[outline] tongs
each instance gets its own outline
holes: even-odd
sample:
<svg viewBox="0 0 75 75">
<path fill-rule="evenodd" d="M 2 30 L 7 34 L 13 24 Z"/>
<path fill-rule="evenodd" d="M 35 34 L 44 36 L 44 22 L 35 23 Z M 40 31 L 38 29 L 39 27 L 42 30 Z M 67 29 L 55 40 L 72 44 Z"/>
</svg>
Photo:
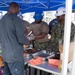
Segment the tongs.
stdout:
<svg viewBox="0 0 75 75">
<path fill-rule="evenodd" d="M 30 36 L 32 33 L 32 31 L 30 31 L 27 36 Z"/>
</svg>

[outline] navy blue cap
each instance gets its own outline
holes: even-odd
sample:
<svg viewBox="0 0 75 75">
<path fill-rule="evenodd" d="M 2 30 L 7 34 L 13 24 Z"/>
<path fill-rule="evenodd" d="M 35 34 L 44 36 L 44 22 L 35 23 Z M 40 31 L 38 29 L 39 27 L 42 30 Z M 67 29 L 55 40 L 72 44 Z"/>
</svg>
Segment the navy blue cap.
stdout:
<svg viewBox="0 0 75 75">
<path fill-rule="evenodd" d="M 43 17 L 43 12 L 35 12 L 34 16 L 32 17 L 36 20 L 41 20 Z"/>
</svg>

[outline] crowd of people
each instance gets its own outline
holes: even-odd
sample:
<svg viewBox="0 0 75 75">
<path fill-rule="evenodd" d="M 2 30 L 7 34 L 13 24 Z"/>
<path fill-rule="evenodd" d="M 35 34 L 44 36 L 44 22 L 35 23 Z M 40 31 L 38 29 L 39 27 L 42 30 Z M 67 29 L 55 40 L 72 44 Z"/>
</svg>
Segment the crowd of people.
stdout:
<svg viewBox="0 0 75 75">
<path fill-rule="evenodd" d="M 30 23 L 19 18 L 17 15 L 19 11 L 19 5 L 17 3 L 13 2 L 11 3 L 10 3 L 8 11 L 2 18 L 0 21 L 0 39 L 2 52 L 2 56 L 4 63 L 3 75 L 25 75 L 24 72 L 24 59 L 23 55 L 24 51 L 23 45 L 30 45 L 31 43 L 33 44 L 35 49 L 38 50 L 38 49 L 42 50 L 46 50 L 46 49 L 50 48 L 50 50 L 55 52 L 59 52 L 59 41 L 61 38 L 64 43 L 64 30 L 65 16 L 65 12 L 66 12 L 64 7 L 61 7 L 57 9 L 56 14 L 55 13 L 56 18 L 51 21 L 50 20 L 49 26 L 46 22 L 42 21 L 42 20 L 44 16 L 43 12 L 39 11 L 35 12 L 34 16 L 32 17 L 36 20 L 34 22 L 30 24 Z M 70 42 L 70 52 L 69 59 L 70 57 L 69 61 L 73 60 L 72 59 L 72 55 L 71 57 L 73 50 L 72 52 L 74 40 L 75 28 L 75 26 L 72 22 L 71 24 L 71 34 L 70 39 L 71 37 Z"/>
</svg>

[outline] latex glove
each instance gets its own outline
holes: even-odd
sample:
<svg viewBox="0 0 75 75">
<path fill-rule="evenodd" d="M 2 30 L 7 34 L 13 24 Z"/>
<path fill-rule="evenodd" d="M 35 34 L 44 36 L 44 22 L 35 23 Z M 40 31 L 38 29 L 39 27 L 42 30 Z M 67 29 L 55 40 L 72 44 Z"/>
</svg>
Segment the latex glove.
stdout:
<svg viewBox="0 0 75 75">
<path fill-rule="evenodd" d="M 27 37 L 29 41 L 34 40 L 34 35 L 32 34 L 28 36 Z"/>
</svg>

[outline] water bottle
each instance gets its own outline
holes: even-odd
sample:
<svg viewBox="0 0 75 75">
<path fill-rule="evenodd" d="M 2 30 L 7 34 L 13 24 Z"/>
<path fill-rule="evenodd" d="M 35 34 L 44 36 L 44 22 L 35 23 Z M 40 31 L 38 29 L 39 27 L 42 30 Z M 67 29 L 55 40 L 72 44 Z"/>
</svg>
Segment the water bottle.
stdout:
<svg viewBox="0 0 75 75">
<path fill-rule="evenodd" d="M 62 39 L 59 39 L 59 47 L 60 57 L 60 61 L 58 67 L 58 69 L 62 69 L 62 65 L 63 53 L 63 43 Z"/>
</svg>

